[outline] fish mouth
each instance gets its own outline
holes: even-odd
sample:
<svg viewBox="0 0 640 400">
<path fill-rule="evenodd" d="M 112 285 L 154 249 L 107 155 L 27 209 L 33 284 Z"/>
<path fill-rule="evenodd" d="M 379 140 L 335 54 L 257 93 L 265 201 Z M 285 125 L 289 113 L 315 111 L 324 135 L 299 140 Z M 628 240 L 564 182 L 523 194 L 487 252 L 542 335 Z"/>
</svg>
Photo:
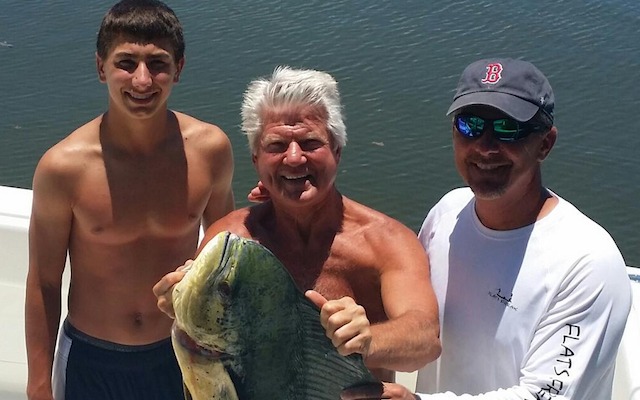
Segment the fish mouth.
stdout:
<svg viewBox="0 0 640 400">
<path fill-rule="evenodd" d="M 173 336 L 182 347 L 190 353 L 199 355 L 209 359 L 216 360 L 220 360 L 232 357 L 229 354 L 205 347 L 200 345 L 183 330 L 174 325 L 173 330 Z"/>
</svg>

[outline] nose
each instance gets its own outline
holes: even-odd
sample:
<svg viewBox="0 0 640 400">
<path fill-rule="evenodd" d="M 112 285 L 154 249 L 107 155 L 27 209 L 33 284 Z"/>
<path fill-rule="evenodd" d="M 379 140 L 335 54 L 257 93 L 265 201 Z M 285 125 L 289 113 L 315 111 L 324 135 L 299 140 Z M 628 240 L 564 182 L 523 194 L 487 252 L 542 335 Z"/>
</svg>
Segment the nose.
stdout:
<svg viewBox="0 0 640 400">
<path fill-rule="evenodd" d="M 293 140 L 289 145 L 286 151 L 284 161 L 287 164 L 291 166 L 295 166 L 303 164 L 307 161 L 303 151 L 298 143 Z"/>
<path fill-rule="evenodd" d="M 476 145 L 480 152 L 485 153 L 491 153 L 499 151 L 500 141 L 495 138 L 492 124 L 486 125 L 482 135 L 474 140 L 474 144 Z"/>
<path fill-rule="evenodd" d="M 140 62 L 135 70 L 133 74 L 133 83 L 134 87 L 139 88 L 147 88 L 151 85 L 152 79 L 151 74 L 148 68 L 144 62 Z"/>
</svg>

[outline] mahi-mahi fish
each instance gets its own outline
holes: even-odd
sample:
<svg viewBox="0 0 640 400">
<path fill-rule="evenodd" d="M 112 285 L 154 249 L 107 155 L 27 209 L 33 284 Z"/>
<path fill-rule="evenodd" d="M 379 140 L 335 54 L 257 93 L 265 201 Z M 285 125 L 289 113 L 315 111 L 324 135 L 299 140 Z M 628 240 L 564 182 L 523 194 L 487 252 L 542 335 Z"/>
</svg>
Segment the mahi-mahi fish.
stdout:
<svg viewBox="0 0 640 400">
<path fill-rule="evenodd" d="M 184 380 L 186 399 L 198 400 L 338 400 L 343 389 L 349 387 L 367 387 L 377 393 L 381 393 L 382 385 L 365 366 L 360 354 L 341 356 L 327 337 L 320 323 L 319 309 L 304 296 L 280 261 L 267 249 L 256 241 L 222 231 L 208 242 L 197 257 L 182 280 L 175 286 L 172 294 L 175 319 L 172 335 L 173 345 Z"/>
</svg>

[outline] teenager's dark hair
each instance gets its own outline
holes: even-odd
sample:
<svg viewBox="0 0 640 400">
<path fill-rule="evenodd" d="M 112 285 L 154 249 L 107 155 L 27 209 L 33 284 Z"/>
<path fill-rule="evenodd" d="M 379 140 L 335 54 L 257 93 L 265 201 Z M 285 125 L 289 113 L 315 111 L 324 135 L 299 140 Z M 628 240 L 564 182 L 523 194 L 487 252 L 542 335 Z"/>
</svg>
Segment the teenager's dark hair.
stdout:
<svg viewBox="0 0 640 400">
<path fill-rule="evenodd" d="M 115 41 L 121 36 L 125 36 L 147 43 L 160 39 L 168 39 L 173 49 L 174 59 L 177 62 L 183 58 L 185 46 L 182 28 L 180 22 L 172 9 L 162 2 L 155 0 L 123 0 L 111 7 L 103 19 L 98 34 L 96 46 L 98 55 L 103 59 L 107 58 L 109 52 Z"/>
</svg>

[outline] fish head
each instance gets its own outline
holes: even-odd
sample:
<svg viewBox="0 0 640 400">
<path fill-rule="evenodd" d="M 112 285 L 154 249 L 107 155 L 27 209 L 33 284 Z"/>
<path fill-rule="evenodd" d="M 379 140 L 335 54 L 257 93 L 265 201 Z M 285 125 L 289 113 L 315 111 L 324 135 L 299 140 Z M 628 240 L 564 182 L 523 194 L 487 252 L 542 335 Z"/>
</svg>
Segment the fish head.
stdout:
<svg viewBox="0 0 640 400">
<path fill-rule="evenodd" d="M 242 322 L 233 311 L 234 290 L 236 290 L 238 265 L 246 255 L 242 249 L 244 241 L 237 235 L 222 231 L 208 242 L 191 265 L 184 277 L 174 288 L 172 295 L 175 314 L 174 334 L 183 345 L 192 351 L 211 358 L 233 356 L 242 348 L 238 327 Z"/>
</svg>

